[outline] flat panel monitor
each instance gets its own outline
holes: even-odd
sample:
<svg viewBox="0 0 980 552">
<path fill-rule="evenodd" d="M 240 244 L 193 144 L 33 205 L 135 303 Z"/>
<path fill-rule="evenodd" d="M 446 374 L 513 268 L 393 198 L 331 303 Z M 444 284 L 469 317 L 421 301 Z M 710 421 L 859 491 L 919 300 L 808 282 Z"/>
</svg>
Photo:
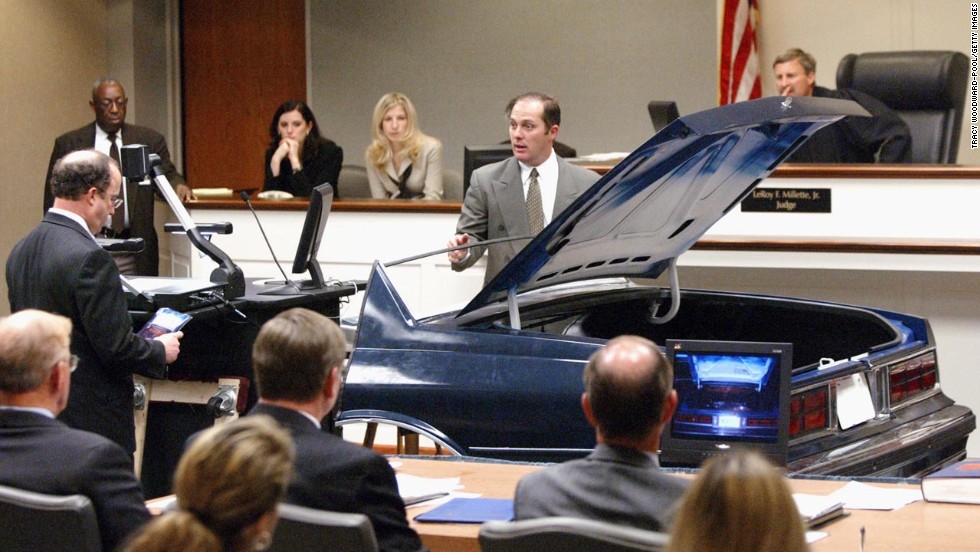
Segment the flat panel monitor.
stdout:
<svg viewBox="0 0 980 552">
<path fill-rule="evenodd" d="M 665 426 L 661 441 L 661 463 L 666 466 L 698 466 L 710 456 L 738 448 L 754 449 L 768 457 L 775 465 L 785 465 L 787 461 L 789 429 L 789 409 L 792 373 L 792 343 L 776 343 L 692 340 L 666 340 L 666 353 L 674 368 L 674 388 L 678 395 L 678 406 L 670 422 Z"/>
<path fill-rule="evenodd" d="M 679 112 L 675 101 L 650 101 L 648 104 L 648 112 L 655 132 L 659 132 L 665 127 L 675 120 L 679 118 Z"/>
<path fill-rule="evenodd" d="M 325 183 L 314 188 L 309 199 L 308 209 L 294 258 L 292 269 L 293 274 L 309 273 L 312 279 L 300 281 L 288 281 L 284 284 L 271 289 L 263 290 L 259 295 L 298 295 L 325 287 L 324 278 L 317 257 L 327 220 L 332 207 L 333 189 L 330 183 Z"/>
<path fill-rule="evenodd" d="M 509 143 L 503 145 L 499 144 L 483 146 L 464 146 L 464 173 L 463 190 L 464 198 L 470 184 L 471 176 L 473 171 L 485 165 L 501 161 L 514 155 L 511 146 Z"/>
</svg>

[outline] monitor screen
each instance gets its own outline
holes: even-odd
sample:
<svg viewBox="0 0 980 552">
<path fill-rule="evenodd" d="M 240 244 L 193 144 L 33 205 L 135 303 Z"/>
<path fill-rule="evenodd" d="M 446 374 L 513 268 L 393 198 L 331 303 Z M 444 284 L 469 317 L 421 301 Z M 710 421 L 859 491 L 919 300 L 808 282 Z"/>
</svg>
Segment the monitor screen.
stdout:
<svg viewBox="0 0 980 552">
<path fill-rule="evenodd" d="M 330 183 L 326 183 L 314 188 L 309 199 L 308 209 L 297 247 L 292 267 L 292 273 L 297 274 L 309 272 L 311 279 L 307 280 L 290 282 L 272 289 L 264 290 L 259 294 L 268 295 L 294 295 L 324 288 L 324 278 L 317 257 L 323 234 L 332 205 L 333 195 L 333 189 Z"/>
<path fill-rule="evenodd" d="M 511 146 L 509 143 L 484 146 L 464 146 L 464 170 L 463 193 L 465 199 L 465 194 L 469 187 L 471 176 L 473 171 L 485 165 L 501 161 L 514 155 Z"/>
<path fill-rule="evenodd" d="M 792 375 L 792 343 L 776 343 L 683 340 L 667 340 L 666 353 L 674 368 L 674 388 L 678 395 L 678 406 L 671 420 L 664 428 L 661 443 L 661 460 L 664 465 L 696 466 L 712 455 L 739 447 L 756 449 L 778 465 L 786 465 L 788 446 L 790 390 Z"/>
</svg>

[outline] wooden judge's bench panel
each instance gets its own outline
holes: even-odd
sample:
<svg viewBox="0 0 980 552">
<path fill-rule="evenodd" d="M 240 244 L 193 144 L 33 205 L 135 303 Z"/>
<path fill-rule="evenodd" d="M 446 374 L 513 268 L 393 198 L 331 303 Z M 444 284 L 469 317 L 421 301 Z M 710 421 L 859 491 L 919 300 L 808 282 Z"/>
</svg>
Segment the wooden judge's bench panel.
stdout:
<svg viewBox="0 0 980 552">
<path fill-rule="evenodd" d="M 726 215 L 689 251 L 679 258 L 681 287 L 728 290 L 829 300 L 889 309 L 928 317 L 939 345 L 943 389 L 952 398 L 980 413 L 980 380 L 974 377 L 976 341 L 980 328 L 980 168 L 929 166 L 799 166 L 783 166 L 759 187 L 791 191 L 816 190 L 829 195 L 829 212 L 817 213 L 794 211 L 744 212 L 736 208 Z M 461 205 L 452 202 L 339 200 L 334 205 L 319 254 L 324 276 L 343 280 L 366 280 L 375 261 L 388 262 L 444 247 L 455 228 Z M 389 267 L 387 272 L 416 318 L 464 304 L 482 287 L 484 262 L 462 273 L 452 272 L 445 253 Z M 196 222 L 232 221 L 235 233 L 212 239 L 242 267 L 247 277 L 281 278 L 250 211 L 238 199 L 194 201 L 186 206 Z M 289 272 L 306 211 L 305 200 L 270 202 L 253 200 L 278 259 Z M 214 266 L 208 258 L 201 258 L 182 235 L 161 238 L 162 274 L 206 277 Z M 341 309 L 342 316 L 359 314 L 360 293 Z M 980 444 L 976 438 L 967 444 L 970 456 L 980 456 Z M 156 218 L 161 223 L 169 218 L 166 212 Z"/>
</svg>

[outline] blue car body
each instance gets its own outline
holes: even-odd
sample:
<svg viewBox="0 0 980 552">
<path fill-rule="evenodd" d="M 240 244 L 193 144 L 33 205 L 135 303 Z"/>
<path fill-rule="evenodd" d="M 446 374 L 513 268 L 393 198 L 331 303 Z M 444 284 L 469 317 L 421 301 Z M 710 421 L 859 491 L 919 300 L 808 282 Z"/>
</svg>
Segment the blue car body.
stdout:
<svg viewBox="0 0 980 552">
<path fill-rule="evenodd" d="M 975 426 L 974 413 L 942 395 L 934 341 L 927 320 L 899 313 L 810 300 L 675 288 L 674 262 L 816 130 L 847 115 L 862 116 L 863 110 L 851 102 L 813 98 L 768 98 L 710 110 L 678 119 L 617 165 L 542 231 L 463 309 L 421 319 L 413 318 L 379 262 L 369 278 L 345 381 L 338 424 L 366 421 L 388 423 L 425 435 L 452 452 L 467 455 L 537 461 L 560 461 L 588 454 L 595 444 L 594 432 L 581 413 L 582 371 L 587 358 L 613 336 L 629 333 L 646 336 L 661 345 L 668 339 L 792 342 L 794 359 L 788 469 L 795 472 L 850 475 L 917 475 L 964 457 L 966 439 Z M 857 373 L 867 382 L 875 417 L 845 428 L 837 411 L 837 388 Z M 671 289 L 639 283 L 634 278 L 656 278 L 666 271 L 671 275 Z"/>
</svg>

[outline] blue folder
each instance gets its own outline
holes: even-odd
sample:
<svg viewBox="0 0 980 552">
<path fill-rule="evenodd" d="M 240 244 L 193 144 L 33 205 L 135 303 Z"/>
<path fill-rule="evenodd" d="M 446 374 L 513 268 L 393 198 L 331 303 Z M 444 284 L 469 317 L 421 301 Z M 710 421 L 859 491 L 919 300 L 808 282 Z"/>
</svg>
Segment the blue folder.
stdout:
<svg viewBox="0 0 980 552">
<path fill-rule="evenodd" d="M 511 521 L 514 516 L 512 499 L 479 498 L 454 498 L 444 504 L 418 515 L 414 519 L 420 522 L 453 523 L 482 523 L 488 521 Z"/>
</svg>

